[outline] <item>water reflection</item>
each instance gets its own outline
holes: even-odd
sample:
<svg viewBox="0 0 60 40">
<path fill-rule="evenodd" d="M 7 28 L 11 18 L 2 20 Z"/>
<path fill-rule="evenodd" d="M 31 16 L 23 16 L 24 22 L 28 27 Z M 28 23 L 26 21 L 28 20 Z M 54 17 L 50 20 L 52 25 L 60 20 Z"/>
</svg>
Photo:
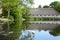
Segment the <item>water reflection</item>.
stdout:
<svg viewBox="0 0 60 40">
<path fill-rule="evenodd" d="M 22 32 L 22 33 L 19 40 L 60 40 L 60 36 L 56 36 L 56 37 L 50 34 L 49 32 L 51 31 L 48 30 L 48 31 L 44 31 L 44 30 L 38 31 L 38 30 L 26 30 Z M 35 33 L 33 34 L 33 32 Z M 30 34 L 28 35 L 28 34 Z M 31 38 L 31 37 L 33 37 Z M 30 36 L 29 35 L 30 35 Z"/>
<path fill-rule="evenodd" d="M 0 30 L 1 34 L 0 32 L 1 37 L 0 35 L 0 40 L 17 40 L 19 37 L 21 33 L 20 30 L 21 32 L 21 27 L 18 27 L 17 24 L 11 23 L 9 21 L 9 27 L 8 29 L 8 24 L 7 23 L 3 24 L 2 28 L 3 26 L 3 30 L 1 32 Z"/>
<path fill-rule="evenodd" d="M 60 36 L 60 26 L 56 27 L 53 31 L 52 29 L 49 33 L 54 36 Z"/>
<path fill-rule="evenodd" d="M 22 22 L 21 27 L 18 27 L 17 24 L 16 24 L 13 22 L 9 22 L 10 29 L 8 31 L 8 24 L 6 23 L 2 25 L 0 25 L 4 28 L 2 29 L 4 30 L 0 31 L 0 40 L 60 40 L 60 25 L 56 24 L 31 24 L 26 20 Z M 4 33 L 1 33 L 2 31 Z"/>
<path fill-rule="evenodd" d="M 20 40 L 60 40 L 60 25 L 58 24 L 30 24 L 28 28 L 26 29 L 28 30 L 22 30 L 22 33 L 19 39 Z"/>
<path fill-rule="evenodd" d="M 33 40 L 34 36 L 34 34 L 29 31 L 25 30 L 24 32 L 23 30 L 19 40 Z"/>
<path fill-rule="evenodd" d="M 4 28 L 0 31 L 0 34 L 1 36 L 0 36 L 0 40 L 18 40 L 20 35 L 21 35 L 21 32 L 22 30 L 26 30 L 27 26 L 29 26 L 29 24 L 28 21 L 25 20 L 25 21 L 22 22 L 19 27 L 17 23 L 14 22 L 9 22 L 9 25 L 8 25 L 8 22 L 5 23 L 5 24 L 3 24 L 3 26 L 0 25 L 2 27 Z M 9 26 L 9 27 L 8 27 Z"/>
<path fill-rule="evenodd" d="M 35 29 L 44 30 L 52 30 L 59 26 L 58 24 L 30 24 L 32 25 L 28 25 L 30 26 L 26 29 L 31 30 Z"/>
</svg>

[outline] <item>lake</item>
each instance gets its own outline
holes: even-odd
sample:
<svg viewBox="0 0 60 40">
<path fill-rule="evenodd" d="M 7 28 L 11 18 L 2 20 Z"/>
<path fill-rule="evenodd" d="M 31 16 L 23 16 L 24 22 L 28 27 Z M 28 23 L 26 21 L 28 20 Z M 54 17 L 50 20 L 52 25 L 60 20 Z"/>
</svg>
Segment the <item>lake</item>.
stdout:
<svg viewBox="0 0 60 40">
<path fill-rule="evenodd" d="M 20 37 L 19 36 L 19 40 L 60 40 L 60 32 L 59 34 L 60 30 L 59 32 L 60 28 L 58 24 L 30 24 L 30 26 L 26 29 L 28 30 L 22 30 L 22 33 Z M 56 32 L 58 33 L 55 33 Z"/>
<path fill-rule="evenodd" d="M 2 30 L 3 33 L 0 32 L 0 40 L 60 40 L 60 25 L 59 24 L 38 24 L 38 23 L 36 23 L 34 24 L 34 23 L 29 24 L 26 22 L 23 23 L 22 26 L 21 26 L 22 28 L 19 27 L 18 29 L 17 28 L 15 28 L 13 30 L 10 31 L 3 32 L 4 30 Z M 9 29 L 6 26 L 7 30 Z M 15 29 L 17 29 L 16 31 Z M 9 34 L 10 32 L 11 34 Z M 23 28 L 23 27 L 25 27 Z M 27 26 L 27 27 L 26 26 Z M 12 27 L 11 27 L 12 28 Z"/>
</svg>

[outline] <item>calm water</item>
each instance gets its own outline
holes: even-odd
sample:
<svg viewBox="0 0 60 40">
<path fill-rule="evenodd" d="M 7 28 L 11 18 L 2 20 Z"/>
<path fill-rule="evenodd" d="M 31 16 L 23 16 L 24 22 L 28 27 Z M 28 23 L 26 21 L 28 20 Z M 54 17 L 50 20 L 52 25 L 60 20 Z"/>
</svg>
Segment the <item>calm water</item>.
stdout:
<svg viewBox="0 0 60 40">
<path fill-rule="evenodd" d="M 26 29 L 28 30 L 22 30 L 22 33 L 20 37 L 19 36 L 19 40 L 60 40 L 60 29 L 59 25 L 55 24 L 32 24 Z"/>
<path fill-rule="evenodd" d="M 19 40 L 60 40 L 60 36 L 54 36 L 49 33 L 51 31 L 47 31 L 41 30 L 42 31 L 34 30 L 25 30 L 24 32 L 23 30 Z"/>
<path fill-rule="evenodd" d="M 12 27 L 10 28 L 11 30 L 10 31 L 7 31 L 2 33 L 0 32 L 0 40 L 60 40 L 60 25 L 57 24 L 28 24 L 27 22 L 24 22 L 21 27 L 21 28 L 20 27 L 19 28 L 14 28 Z M 7 25 L 6 24 L 4 30 L 2 30 L 3 31 L 7 29 L 8 30 Z M 11 28 L 12 28 L 12 29 Z M 17 29 L 17 30 L 16 30 Z M 10 33 L 10 34 L 9 34 Z"/>
</svg>

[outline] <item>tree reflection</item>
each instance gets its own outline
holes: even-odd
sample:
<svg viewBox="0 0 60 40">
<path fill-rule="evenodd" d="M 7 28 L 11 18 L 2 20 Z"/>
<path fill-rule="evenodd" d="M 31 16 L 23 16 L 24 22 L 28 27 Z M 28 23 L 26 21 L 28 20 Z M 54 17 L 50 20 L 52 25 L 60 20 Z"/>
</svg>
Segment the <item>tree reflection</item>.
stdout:
<svg viewBox="0 0 60 40">
<path fill-rule="evenodd" d="M 34 40 L 34 34 L 32 32 L 28 31 L 24 30 L 26 31 L 21 32 L 25 34 L 22 34 L 19 40 Z"/>
<path fill-rule="evenodd" d="M 56 36 L 60 36 L 60 26 L 57 27 L 49 32 L 51 35 Z"/>
<path fill-rule="evenodd" d="M 22 21 L 20 26 L 18 26 L 18 23 L 14 23 L 14 22 L 9 22 L 9 26 L 10 26 L 9 30 L 8 30 L 8 24 L 6 23 L 3 25 L 3 29 L 5 32 L 3 34 L 7 34 L 7 35 L 2 35 L 2 34 L 0 34 L 1 36 L 0 36 L 0 39 L 5 40 L 6 39 L 6 40 L 18 40 L 20 35 L 21 35 L 21 31 L 26 29 L 29 25 L 28 21 Z M 9 34 L 9 32 L 13 32 L 13 33 Z M 9 35 L 8 34 L 9 34 Z M 3 39 L 4 38 L 4 39 Z"/>
<path fill-rule="evenodd" d="M 26 20 L 22 22 L 22 27 L 23 25 L 22 29 L 27 29 L 27 26 L 28 28 L 30 24 L 28 20 Z"/>
</svg>

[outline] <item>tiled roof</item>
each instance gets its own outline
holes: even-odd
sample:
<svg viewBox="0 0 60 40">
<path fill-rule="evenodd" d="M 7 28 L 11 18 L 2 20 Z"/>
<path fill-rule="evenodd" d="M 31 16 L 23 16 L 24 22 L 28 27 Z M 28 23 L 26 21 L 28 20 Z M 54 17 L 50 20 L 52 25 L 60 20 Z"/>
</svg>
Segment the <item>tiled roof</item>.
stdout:
<svg viewBox="0 0 60 40">
<path fill-rule="evenodd" d="M 30 13 L 33 15 L 58 15 L 60 13 L 55 10 L 56 9 L 51 8 L 31 8 Z"/>
</svg>

